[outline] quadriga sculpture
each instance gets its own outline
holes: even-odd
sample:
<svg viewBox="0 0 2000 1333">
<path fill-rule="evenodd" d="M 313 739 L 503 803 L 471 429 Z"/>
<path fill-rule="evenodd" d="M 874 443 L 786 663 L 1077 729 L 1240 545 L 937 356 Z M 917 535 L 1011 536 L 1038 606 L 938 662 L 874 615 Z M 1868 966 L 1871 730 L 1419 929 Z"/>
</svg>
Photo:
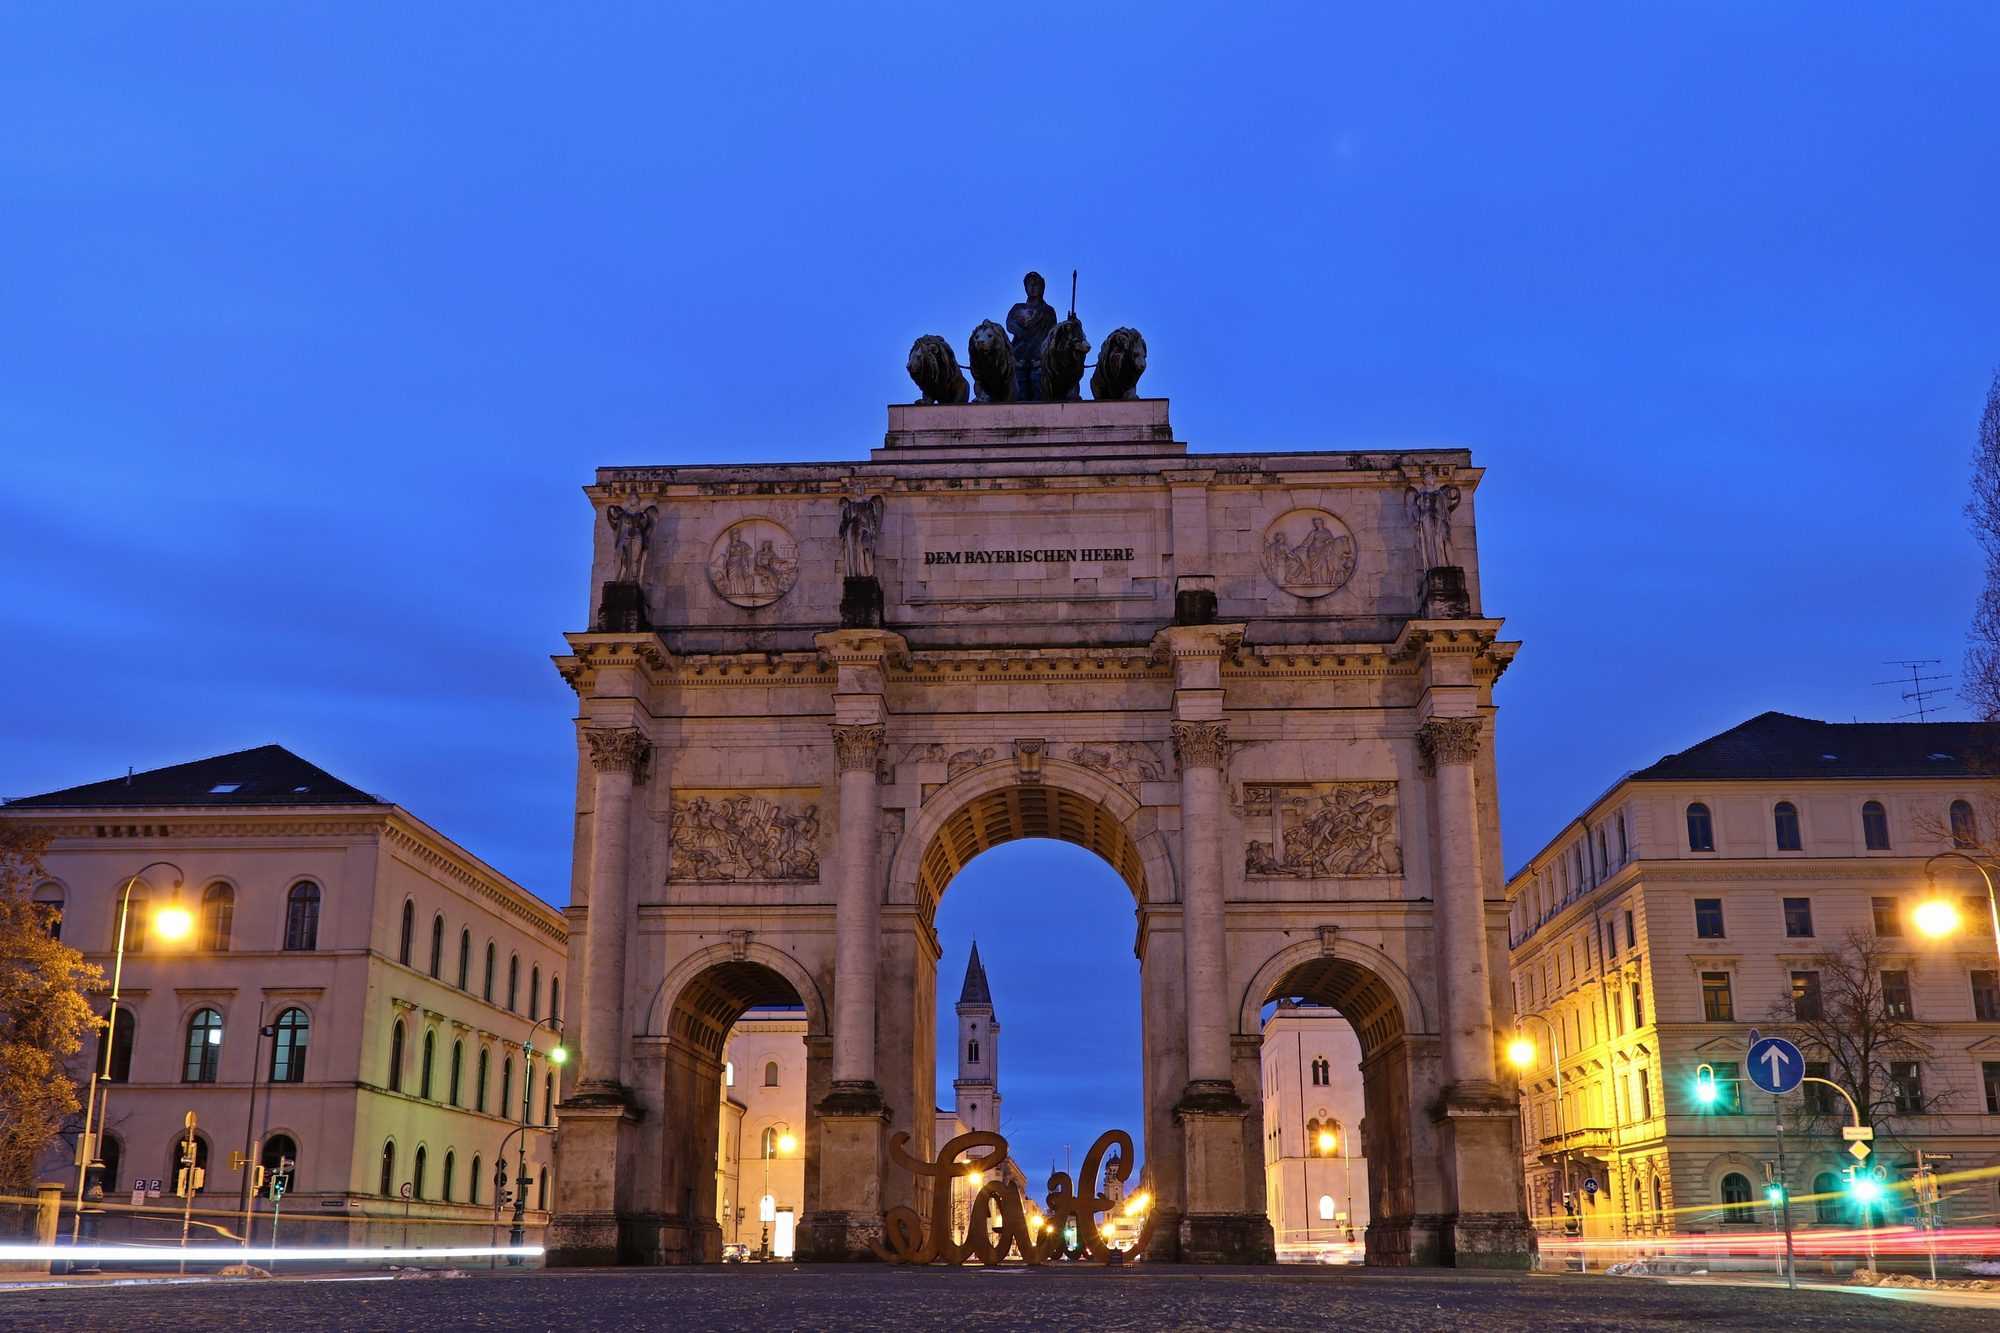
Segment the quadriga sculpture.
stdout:
<svg viewBox="0 0 2000 1333">
<path fill-rule="evenodd" d="M 967 403 L 969 384 L 956 362 L 954 351 L 946 340 L 936 334 L 926 334 L 917 339 L 910 350 L 907 370 L 920 391 L 919 404 L 953 405 Z"/>
<path fill-rule="evenodd" d="M 1146 369 L 1147 350 L 1145 341 L 1137 329 L 1122 327 L 1113 331 L 1103 342 L 1096 369 L 1091 378 L 1091 393 L 1094 400 L 1136 399 L 1136 385 Z"/>
<path fill-rule="evenodd" d="M 1015 401 L 1015 365 L 1007 331 L 999 324 L 989 320 L 975 327 L 969 342 L 969 359 L 975 386 L 975 401 L 1004 403 Z"/>
<path fill-rule="evenodd" d="M 1080 397 L 1079 389 L 1090 347 L 1080 321 L 1072 314 L 1055 325 L 1050 331 L 1043 345 L 1041 382 L 1043 399 L 1047 401 L 1077 401 Z"/>
</svg>

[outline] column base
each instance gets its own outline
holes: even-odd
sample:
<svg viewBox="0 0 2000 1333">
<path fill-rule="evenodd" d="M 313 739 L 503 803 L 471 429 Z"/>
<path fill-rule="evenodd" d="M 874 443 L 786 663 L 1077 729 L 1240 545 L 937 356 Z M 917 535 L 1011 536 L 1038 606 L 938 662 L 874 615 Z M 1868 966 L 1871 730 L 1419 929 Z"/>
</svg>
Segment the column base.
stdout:
<svg viewBox="0 0 2000 1333">
<path fill-rule="evenodd" d="M 878 1262 L 871 1243 L 880 1242 L 885 1231 L 882 1212 L 849 1212 L 822 1209 L 803 1218 L 800 1223 L 795 1244 L 795 1257 L 799 1262 L 822 1263 Z"/>
<path fill-rule="evenodd" d="M 1448 1189 L 1455 1209 L 1439 1221 L 1437 1262 L 1453 1267 L 1525 1271 L 1532 1266 L 1538 1243 L 1525 1211 L 1517 1098 L 1496 1083 L 1483 1080 L 1461 1080 L 1446 1089 L 1434 1113 L 1439 1129 L 1439 1156 L 1448 1173 Z"/>
<path fill-rule="evenodd" d="M 1444 1265 L 1444 1249 L 1440 1241 L 1440 1232 L 1446 1221 L 1435 1215 L 1421 1215 L 1407 1218 L 1371 1220 L 1364 1233 L 1364 1261 L 1367 1266 L 1396 1267 L 1433 1267 Z"/>
<path fill-rule="evenodd" d="M 1520 1213 L 1459 1213 L 1452 1217 L 1442 1236 L 1442 1261 L 1454 1268 L 1514 1271 L 1528 1271 L 1533 1266 L 1538 1244 L 1536 1236 L 1525 1215 Z"/>
<path fill-rule="evenodd" d="M 882 1199 L 889 1108 L 873 1081 L 836 1080 L 818 1108 L 819 1207 L 801 1219 L 795 1253 L 805 1262 L 847 1262 L 876 1261 L 871 1243 L 881 1240 L 885 1226 Z"/>
<path fill-rule="evenodd" d="M 1274 1233 L 1265 1214 L 1232 1213 L 1228 1214 L 1189 1214 L 1181 1219 L 1178 1228 L 1179 1262 L 1186 1263 L 1245 1265 L 1271 1264 L 1275 1262 Z"/>
<path fill-rule="evenodd" d="M 636 1262 L 662 1262 L 657 1258 L 643 1258 L 643 1246 L 636 1246 L 621 1211 L 635 1154 L 636 1128 L 641 1116 L 620 1087 L 602 1084 L 589 1086 L 564 1101 L 559 1108 L 561 1131 L 556 1137 L 557 1181 L 555 1204 L 545 1235 L 545 1265 L 552 1267 L 605 1266 Z"/>
</svg>

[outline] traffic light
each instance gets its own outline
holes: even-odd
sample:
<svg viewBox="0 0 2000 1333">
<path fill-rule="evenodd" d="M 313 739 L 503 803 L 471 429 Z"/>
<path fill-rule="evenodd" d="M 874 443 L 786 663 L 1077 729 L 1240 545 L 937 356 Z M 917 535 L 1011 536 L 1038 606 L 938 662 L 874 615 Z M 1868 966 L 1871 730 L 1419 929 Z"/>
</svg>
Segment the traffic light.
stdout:
<svg viewBox="0 0 2000 1333">
<path fill-rule="evenodd" d="M 1773 1180 L 1765 1185 L 1765 1192 L 1768 1203 L 1775 1208 L 1782 1207 L 1786 1201 L 1786 1190 L 1783 1184 Z"/>
<path fill-rule="evenodd" d="M 1717 1100 L 1718 1092 L 1714 1071 L 1711 1065 L 1704 1063 L 1699 1066 L 1696 1072 L 1695 1095 L 1698 1104 L 1704 1107 L 1713 1106 Z"/>
<path fill-rule="evenodd" d="M 254 1194 L 264 1191 L 268 1175 L 267 1168 L 260 1164 L 252 1166 L 251 1192 Z"/>
<path fill-rule="evenodd" d="M 184 1166 L 179 1169 L 176 1179 L 176 1197 L 187 1197 L 202 1190 L 205 1184 L 205 1168 L 194 1166 Z"/>
</svg>

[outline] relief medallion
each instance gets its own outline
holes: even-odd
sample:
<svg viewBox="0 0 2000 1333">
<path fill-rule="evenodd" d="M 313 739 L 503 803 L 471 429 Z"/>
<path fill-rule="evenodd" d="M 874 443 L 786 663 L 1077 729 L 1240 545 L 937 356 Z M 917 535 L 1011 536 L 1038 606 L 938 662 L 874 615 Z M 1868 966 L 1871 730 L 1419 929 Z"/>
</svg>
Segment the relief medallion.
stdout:
<svg viewBox="0 0 2000 1333">
<path fill-rule="evenodd" d="M 796 542 L 785 528 L 769 518 L 748 518 L 735 523 L 719 535 L 711 549 L 707 570 L 715 593 L 736 606 L 752 609 L 772 604 L 791 590 L 798 577 L 798 556 Z"/>
<path fill-rule="evenodd" d="M 1337 591 L 1350 580 L 1356 568 L 1356 547 L 1352 535 L 1338 517 L 1322 509 L 1299 508 L 1282 515 L 1270 524 L 1263 537 L 1262 561 L 1268 575 L 1281 590 L 1302 598 L 1314 599 Z"/>
</svg>

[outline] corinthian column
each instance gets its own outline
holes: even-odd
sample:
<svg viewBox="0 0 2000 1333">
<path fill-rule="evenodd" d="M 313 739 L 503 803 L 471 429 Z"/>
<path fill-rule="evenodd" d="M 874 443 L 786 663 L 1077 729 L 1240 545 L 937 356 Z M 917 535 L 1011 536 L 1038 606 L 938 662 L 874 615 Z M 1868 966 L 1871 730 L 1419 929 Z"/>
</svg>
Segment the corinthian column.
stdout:
<svg viewBox="0 0 2000 1333">
<path fill-rule="evenodd" d="M 876 873 L 878 804 L 877 763 L 886 730 L 882 724 L 832 725 L 839 772 L 838 881 L 836 907 L 835 1039 L 831 1080 L 837 1085 L 874 1084 L 876 1069 L 875 1032 L 877 979 L 880 945 L 881 892 Z"/>
<path fill-rule="evenodd" d="M 1224 814 L 1223 779 L 1227 748 L 1227 725 L 1223 722 L 1175 722 L 1171 730 L 1180 776 L 1182 858 L 1183 862 L 1182 913 L 1189 1084 L 1231 1084 L 1230 1021 L 1226 991 L 1225 918 L 1220 828 Z"/>
<path fill-rule="evenodd" d="M 631 896 L 628 882 L 632 788 L 651 751 L 650 744 L 636 728 L 588 728 L 583 733 L 595 773 L 587 928 L 587 964 L 583 979 L 584 1028 L 580 1054 L 579 1091 L 615 1091 L 622 1087 L 625 982 Z"/>
<path fill-rule="evenodd" d="M 1433 890 L 1434 923 L 1439 946 L 1440 986 L 1446 1009 L 1445 1058 L 1448 1079 L 1455 1084 L 1494 1084 L 1496 1075 L 1491 979 L 1488 959 L 1474 766 L 1480 750 L 1480 720 L 1476 717 L 1432 717 L 1418 728 L 1417 738 L 1425 763 L 1432 770 L 1436 816 L 1437 882 Z"/>
</svg>

